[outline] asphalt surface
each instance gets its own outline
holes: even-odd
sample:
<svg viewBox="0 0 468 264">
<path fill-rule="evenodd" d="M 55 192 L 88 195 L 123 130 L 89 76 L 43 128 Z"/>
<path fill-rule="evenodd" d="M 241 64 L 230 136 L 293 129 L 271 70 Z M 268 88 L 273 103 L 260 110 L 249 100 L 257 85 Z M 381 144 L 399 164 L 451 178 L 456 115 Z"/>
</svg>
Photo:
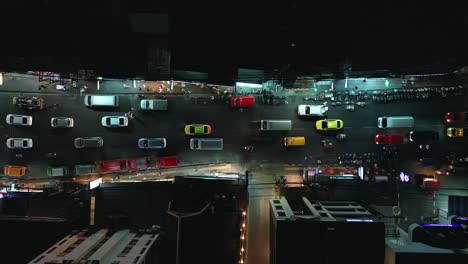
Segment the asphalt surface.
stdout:
<svg viewBox="0 0 468 264">
<path fill-rule="evenodd" d="M 10 113 L 33 115 L 33 127 L 23 127 L 7 125 L 3 117 L 0 123 L 0 132 L 4 141 L 10 137 L 26 137 L 34 139 L 34 147 L 30 150 L 10 150 L 5 147 L 0 156 L 4 164 L 28 164 L 30 177 L 44 176 L 47 165 L 71 165 L 92 163 L 96 160 L 105 160 L 138 157 L 150 155 L 178 155 L 183 164 L 231 161 L 236 162 L 302 163 L 305 157 L 315 157 L 334 161 L 337 152 L 373 152 L 378 149 L 372 140 L 376 133 L 407 133 L 409 129 L 393 129 L 385 131 L 377 128 L 376 124 L 378 116 L 403 115 L 411 115 L 416 119 L 414 130 L 433 130 L 439 132 L 440 140 L 429 153 L 421 152 L 412 144 L 401 145 L 399 149 L 401 157 L 409 159 L 429 155 L 443 157 L 447 153 L 462 153 L 468 142 L 463 138 L 448 138 L 445 133 L 446 126 L 443 122 L 443 114 L 447 111 L 464 111 L 464 98 L 440 98 L 409 102 L 371 103 L 350 113 L 343 106 L 329 107 L 328 118 L 338 118 L 344 120 L 344 129 L 340 131 L 317 132 L 314 127 L 314 119 L 307 119 L 296 116 L 297 105 L 307 103 L 300 96 L 288 96 L 288 104 L 280 105 L 267 105 L 262 103 L 261 96 L 257 96 L 256 107 L 242 111 L 229 108 L 226 99 L 217 98 L 213 100 L 208 96 L 200 95 L 168 96 L 169 104 L 169 112 L 148 112 L 136 111 L 134 119 L 130 119 L 129 128 L 105 128 L 100 124 L 102 116 L 113 115 L 123 115 L 132 108 L 138 109 L 140 99 L 135 95 L 120 96 L 120 105 L 116 110 L 87 108 L 83 103 L 83 94 L 42 94 L 46 105 L 42 111 L 31 111 L 18 108 L 11 104 L 11 97 L 17 94 L 2 93 L 0 97 L 0 111 L 5 116 Z M 183 134 L 184 125 L 193 123 L 211 124 L 213 128 L 212 134 L 205 137 L 224 138 L 224 151 L 194 151 L 189 149 L 190 137 Z M 286 133 L 260 132 L 258 122 L 263 119 L 283 119 L 292 120 L 293 130 Z M 74 137 L 103 136 L 105 146 L 101 149 L 75 149 L 73 145 Z M 168 144 L 165 150 L 140 150 L 137 146 L 138 139 L 143 137 L 166 137 Z M 54 129 L 50 127 L 50 118 L 60 116 L 74 117 L 76 125 L 70 129 Z M 306 147 L 284 147 L 282 140 L 284 136 L 306 136 Z M 340 132 L 347 133 L 348 139 L 344 142 L 335 142 L 334 150 L 324 149 L 319 140 L 328 138 L 332 139 Z M 247 145 L 256 146 L 254 152 L 248 153 L 242 150 Z M 48 159 L 45 154 L 55 152 L 58 156 Z M 23 154 L 23 158 L 15 158 L 18 153 Z"/>
</svg>

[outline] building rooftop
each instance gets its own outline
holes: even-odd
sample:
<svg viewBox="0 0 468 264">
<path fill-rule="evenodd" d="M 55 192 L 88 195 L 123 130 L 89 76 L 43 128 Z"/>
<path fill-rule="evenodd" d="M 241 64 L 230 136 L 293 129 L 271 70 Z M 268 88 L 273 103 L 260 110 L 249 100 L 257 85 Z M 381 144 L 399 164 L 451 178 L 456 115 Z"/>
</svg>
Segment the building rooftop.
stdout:
<svg viewBox="0 0 468 264">
<path fill-rule="evenodd" d="M 312 201 L 305 197 L 300 199 L 288 200 L 284 197 L 283 198 L 270 200 L 270 204 L 272 213 L 277 221 L 295 220 L 299 218 L 306 219 L 314 219 L 318 221 L 333 221 L 356 222 L 374 222 L 374 217 L 369 211 L 357 203 L 350 201 Z"/>
<path fill-rule="evenodd" d="M 29 264 L 54 263 L 130 263 L 134 264 L 145 263 L 145 258 L 155 242 L 159 238 L 159 234 L 155 231 L 151 229 L 144 232 L 133 232 L 128 229 L 121 230 L 116 232 L 111 232 L 107 229 L 101 229 L 94 232 L 84 230 L 78 233 L 67 236 L 34 259 Z"/>
</svg>

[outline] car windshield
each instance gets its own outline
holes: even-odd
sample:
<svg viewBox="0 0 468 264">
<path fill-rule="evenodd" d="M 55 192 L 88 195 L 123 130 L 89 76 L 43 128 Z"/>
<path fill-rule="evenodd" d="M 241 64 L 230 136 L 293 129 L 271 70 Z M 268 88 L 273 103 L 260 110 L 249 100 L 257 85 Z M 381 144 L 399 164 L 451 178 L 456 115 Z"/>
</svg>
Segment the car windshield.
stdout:
<svg viewBox="0 0 468 264">
<path fill-rule="evenodd" d="M 385 138 L 386 137 L 382 136 L 380 138 L 380 143 L 385 143 Z"/>
<path fill-rule="evenodd" d="M 194 126 L 190 126 L 189 129 L 190 133 L 194 133 L 195 131 L 195 127 Z"/>
<path fill-rule="evenodd" d="M 14 147 L 14 141 L 12 141 L 14 140 L 10 141 L 10 146 L 13 147 Z"/>
<path fill-rule="evenodd" d="M 124 119 L 123 118 L 119 118 L 119 122 L 121 126 L 122 125 L 124 124 Z"/>
<path fill-rule="evenodd" d="M 22 121 L 25 125 L 27 123 L 27 119 L 25 116 L 23 119 L 22 117 Z"/>
<path fill-rule="evenodd" d="M 337 121 L 337 127 L 341 127 L 341 121 Z"/>
<path fill-rule="evenodd" d="M 239 99 L 237 98 L 235 98 L 233 102 L 234 104 L 234 106 L 238 106 Z"/>
<path fill-rule="evenodd" d="M 203 128 L 204 133 L 208 133 L 208 128 L 209 127 L 205 126 Z"/>
<path fill-rule="evenodd" d="M 106 124 L 109 125 L 111 125 L 111 118 L 107 118 L 106 120 Z"/>
<path fill-rule="evenodd" d="M 310 114 L 310 107 L 308 106 L 306 106 L 305 111 L 306 114 Z"/>
<path fill-rule="evenodd" d="M 28 146 L 28 144 L 26 140 L 23 141 L 23 146 L 26 147 Z"/>
<path fill-rule="evenodd" d="M 328 122 L 326 121 L 322 121 L 322 128 L 328 128 Z"/>
</svg>

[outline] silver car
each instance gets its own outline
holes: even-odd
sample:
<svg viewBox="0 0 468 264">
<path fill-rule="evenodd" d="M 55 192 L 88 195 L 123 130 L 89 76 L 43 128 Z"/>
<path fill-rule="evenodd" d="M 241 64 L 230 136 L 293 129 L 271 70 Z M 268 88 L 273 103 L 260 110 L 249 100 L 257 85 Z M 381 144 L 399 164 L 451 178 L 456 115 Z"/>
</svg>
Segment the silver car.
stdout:
<svg viewBox="0 0 468 264">
<path fill-rule="evenodd" d="M 51 127 L 56 128 L 70 128 L 74 126 L 74 119 L 70 117 L 55 117 L 51 118 Z"/>
<path fill-rule="evenodd" d="M 83 137 L 81 138 L 75 138 L 74 143 L 75 148 L 80 148 L 78 149 L 85 148 L 99 148 L 103 146 L 103 141 L 102 137 Z"/>
<path fill-rule="evenodd" d="M 30 138 L 8 138 L 6 142 L 7 147 L 11 149 L 28 149 L 33 147 L 33 140 Z"/>
<path fill-rule="evenodd" d="M 6 117 L 6 123 L 11 125 L 26 126 L 31 126 L 32 124 L 32 116 L 10 114 L 9 114 Z"/>
<path fill-rule="evenodd" d="M 124 127 L 128 126 L 128 118 L 125 116 L 104 116 L 101 121 L 102 126 L 107 127 Z"/>
<path fill-rule="evenodd" d="M 166 139 L 164 138 L 140 138 L 138 141 L 138 147 L 141 149 L 161 149 L 166 147 Z"/>
</svg>

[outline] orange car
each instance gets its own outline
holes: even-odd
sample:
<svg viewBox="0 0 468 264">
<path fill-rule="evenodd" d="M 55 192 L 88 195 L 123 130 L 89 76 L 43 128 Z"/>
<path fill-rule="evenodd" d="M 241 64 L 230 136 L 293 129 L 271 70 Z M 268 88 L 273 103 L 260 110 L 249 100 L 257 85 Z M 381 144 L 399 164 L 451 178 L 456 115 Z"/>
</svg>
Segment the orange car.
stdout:
<svg viewBox="0 0 468 264">
<path fill-rule="evenodd" d="M 4 175 L 7 176 L 14 176 L 16 177 L 21 176 L 25 176 L 27 167 L 23 166 L 7 165 L 5 165 L 4 168 Z"/>
</svg>

